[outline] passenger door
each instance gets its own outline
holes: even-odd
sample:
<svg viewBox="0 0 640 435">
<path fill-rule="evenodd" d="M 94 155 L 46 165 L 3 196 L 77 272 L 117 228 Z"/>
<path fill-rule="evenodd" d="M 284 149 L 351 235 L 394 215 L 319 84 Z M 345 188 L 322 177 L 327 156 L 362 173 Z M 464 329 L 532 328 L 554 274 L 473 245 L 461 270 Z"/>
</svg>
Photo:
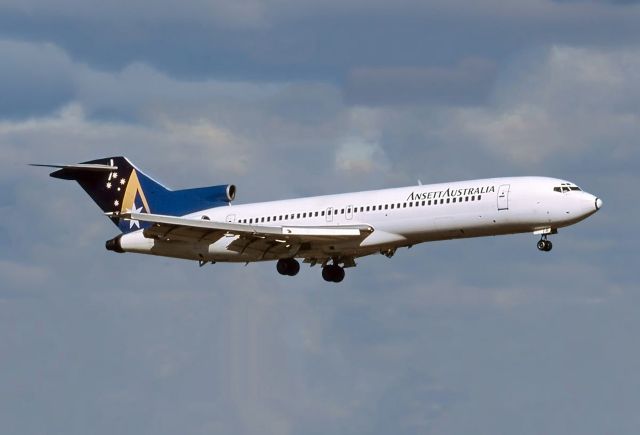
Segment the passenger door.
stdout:
<svg viewBox="0 0 640 435">
<path fill-rule="evenodd" d="M 332 222 L 333 220 L 333 207 L 328 207 L 326 210 L 326 221 L 328 222 Z"/>
<path fill-rule="evenodd" d="M 498 210 L 508 210 L 509 206 L 509 197 L 510 185 L 506 184 L 500 186 L 498 191 L 497 198 L 497 206 Z"/>
</svg>

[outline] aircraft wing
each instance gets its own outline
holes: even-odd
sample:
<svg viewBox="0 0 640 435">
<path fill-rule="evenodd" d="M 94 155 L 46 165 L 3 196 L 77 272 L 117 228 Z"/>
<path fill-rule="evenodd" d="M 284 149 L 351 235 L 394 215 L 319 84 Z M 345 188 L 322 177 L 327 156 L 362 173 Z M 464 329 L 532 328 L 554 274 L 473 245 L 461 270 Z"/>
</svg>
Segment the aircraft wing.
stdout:
<svg viewBox="0 0 640 435">
<path fill-rule="evenodd" d="M 143 213 L 127 213 L 119 216 L 130 221 L 140 221 L 152 223 L 150 227 L 143 229 L 145 237 L 163 240 L 177 240 L 189 242 L 198 242 L 205 241 L 212 243 L 223 237 L 238 236 L 235 240 L 229 244 L 228 249 L 238 252 L 264 256 L 268 253 L 276 255 L 280 253 L 295 252 L 299 246 L 306 243 L 313 244 L 346 243 L 352 242 L 357 244 L 374 231 L 372 227 L 368 225 L 334 226 L 268 226 L 232 223 Z"/>
</svg>

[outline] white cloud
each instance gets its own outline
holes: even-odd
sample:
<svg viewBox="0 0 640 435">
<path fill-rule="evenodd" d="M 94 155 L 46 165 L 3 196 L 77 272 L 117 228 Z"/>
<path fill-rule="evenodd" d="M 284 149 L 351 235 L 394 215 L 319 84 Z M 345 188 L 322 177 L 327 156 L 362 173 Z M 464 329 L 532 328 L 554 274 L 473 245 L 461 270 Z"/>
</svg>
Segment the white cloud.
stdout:
<svg viewBox="0 0 640 435">
<path fill-rule="evenodd" d="M 622 241 L 581 243 L 571 252 L 566 237 L 551 257 L 532 259 L 521 250 L 535 251 L 534 240 L 484 239 L 435 244 L 401 251 L 394 259 L 364 258 L 340 287 L 327 287 L 316 268 L 288 281 L 277 275 L 271 265 L 217 265 L 201 269 L 176 260 L 106 253 L 101 243 L 115 231 L 79 190 L 25 173 L 23 163 L 34 161 L 61 163 L 120 153 L 131 155 L 143 168 L 161 168 L 189 187 L 197 177 L 211 181 L 233 176 L 257 187 L 256 197 L 284 197 L 296 189 L 354 190 L 352 175 L 374 179 L 379 175 L 412 178 L 416 171 L 396 169 L 401 166 L 449 178 L 479 170 L 496 171 L 492 158 L 502 159 L 509 170 L 537 164 L 529 153 L 536 153 L 540 166 L 564 152 L 587 157 L 597 150 L 611 150 L 609 162 L 635 156 L 637 93 L 637 54 L 632 50 L 611 52 L 556 47 L 532 71 L 516 73 L 508 83 L 498 83 L 494 101 L 482 109 L 344 107 L 334 85 L 175 80 L 140 62 L 113 74 L 72 63 L 75 98 L 51 115 L 0 121 L 1 183 L 16 192 L 17 204 L 4 207 L 2 226 L 13 242 L 1 254 L 22 259 L 0 261 L 2 284 L 18 281 L 30 289 L 51 286 L 48 299 L 38 307 L 2 302 L 3 383 L 30 400 L 28 413 L 8 394 L 2 418 L 24 433 L 34 409 L 53 432 L 90 427 L 112 432 L 113 421 L 163 434 L 213 428 L 226 433 L 322 433 L 393 432 L 396 427 L 449 429 L 467 418 L 488 434 L 518 428 L 522 420 L 485 418 L 513 401 L 548 403 L 558 372 L 576 373 L 574 368 L 596 360 L 595 365 L 577 376 L 582 409 L 589 409 L 589 398 L 602 396 L 588 384 L 610 361 L 605 351 L 593 356 L 593 349 L 603 345 L 623 354 L 629 347 L 610 340 L 635 330 L 634 294 L 633 285 L 611 284 L 610 262 L 634 260 L 614 256 Z M 597 237 L 619 227 L 620 217 L 612 214 L 592 227 Z M 612 181 L 610 189 L 630 198 L 637 176 Z M 553 376 L 540 369 L 536 356 L 542 354 Z M 553 401 L 545 414 L 563 420 Z M 635 246 L 629 231 L 623 235 L 634 256 Z M 615 326 L 621 309 L 629 323 Z M 463 404 L 447 395 L 459 390 Z M 594 314 L 603 315 L 604 322 L 593 322 Z M 624 390 L 627 378 L 614 382 Z M 560 349 L 549 351 L 550 338 Z M 293 101 L 296 110 L 282 110 Z"/>
<path fill-rule="evenodd" d="M 151 153 L 154 161 L 160 156 L 175 164 L 184 164 L 187 156 L 195 167 L 207 167 L 222 173 L 239 175 L 246 172 L 249 157 L 247 141 L 208 120 L 178 121 L 163 117 L 157 117 L 146 125 L 121 123 L 87 119 L 82 106 L 74 102 L 51 116 L 20 121 L 0 121 L 0 140 L 5 152 L 3 177 L 11 175 L 23 164 L 31 162 L 59 163 L 61 159 L 69 159 L 73 162 L 80 159 L 120 154 L 129 154 L 133 152 L 137 155 Z M 232 155 L 233 159 L 220 158 L 226 155 Z"/>
<path fill-rule="evenodd" d="M 336 153 L 335 164 L 337 169 L 351 174 L 358 173 L 369 173 L 383 171 L 387 169 L 386 157 L 382 148 L 379 143 L 363 140 L 359 138 L 348 138 L 339 147 Z"/>
<path fill-rule="evenodd" d="M 582 154 L 605 150 L 616 159 L 626 159 L 637 150 L 634 139 L 640 136 L 640 112 L 637 107 L 640 100 L 640 76 L 636 73 L 640 65 L 640 49 L 602 50 L 556 46 L 548 51 L 538 64 L 527 70 L 519 70 L 516 76 L 510 78 L 508 86 L 497 89 L 495 103 L 485 108 L 463 108 L 452 111 L 450 131 L 455 137 L 457 130 L 469 139 L 474 139 L 493 154 L 520 166 L 539 164 L 554 158 L 578 157 Z"/>
</svg>

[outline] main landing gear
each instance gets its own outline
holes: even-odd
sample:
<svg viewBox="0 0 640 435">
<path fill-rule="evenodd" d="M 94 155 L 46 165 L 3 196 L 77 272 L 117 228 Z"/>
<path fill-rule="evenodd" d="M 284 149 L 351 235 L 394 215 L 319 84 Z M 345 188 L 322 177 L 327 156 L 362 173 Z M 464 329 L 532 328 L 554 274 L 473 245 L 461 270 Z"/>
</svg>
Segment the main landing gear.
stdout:
<svg viewBox="0 0 640 435">
<path fill-rule="evenodd" d="M 547 240 L 547 236 L 545 235 L 544 234 L 537 244 L 537 247 L 540 251 L 547 252 L 551 251 L 553 246 L 552 242 L 549 240 Z"/>
<path fill-rule="evenodd" d="M 298 261 L 292 258 L 287 259 L 279 259 L 277 263 L 277 270 L 281 275 L 296 276 L 300 269 L 300 265 Z"/>
<path fill-rule="evenodd" d="M 345 274 L 344 267 L 353 267 L 356 263 L 351 259 L 333 259 L 333 264 L 324 264 L 322 271 L 322 276 L 325 281 L 338 283 L 344 280 Z M 295 258 L 290 258 L 286 259 L 278 259 L 276 267 L 278 272 L 282 275 L 294 276 L 297 275 L 300 269 L 300 264 Z M 312 263 L 313 266 L 316 263 Z"/>
<path fill-rule="evenodd" d="M 338 283 L 342 281 L 345 277 L 345 273 L 344 268 L 336 264 L 332 264 L 330 265 L 325 265 L 322 270 L 322 276 L 325 281 Z"/>
</svg>

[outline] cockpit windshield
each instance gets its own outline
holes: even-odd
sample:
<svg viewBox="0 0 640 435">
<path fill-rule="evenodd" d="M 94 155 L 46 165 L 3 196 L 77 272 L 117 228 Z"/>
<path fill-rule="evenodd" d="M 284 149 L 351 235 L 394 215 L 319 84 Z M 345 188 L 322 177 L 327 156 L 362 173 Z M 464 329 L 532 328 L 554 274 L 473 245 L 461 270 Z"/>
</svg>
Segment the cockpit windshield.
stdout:
<svg viewBox="0 0 640 435">
<path fill-rule="evenodd" d="M 563 192 L 561 193 L 572 191 L 581 191 L 582 189 L 575 185 L 573 185 L 569 183 L 561 183 L 561 185 L 555 187 L 552 189 L 556 192 Z"/>
</svg>

